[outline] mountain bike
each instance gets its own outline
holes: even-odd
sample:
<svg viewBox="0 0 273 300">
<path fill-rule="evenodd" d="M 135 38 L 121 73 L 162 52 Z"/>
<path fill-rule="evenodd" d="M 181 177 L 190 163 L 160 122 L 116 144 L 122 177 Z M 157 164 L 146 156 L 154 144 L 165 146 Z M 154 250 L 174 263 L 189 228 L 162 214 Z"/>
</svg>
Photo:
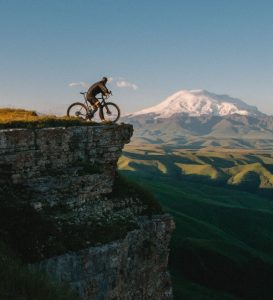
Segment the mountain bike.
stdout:
<svg viewBox="0 0 273 300">
<path fill-rule="evenodd" d="M 99 109 L 97 108 L 94 109 L 91 104 L 87 99 L 86 96 L 87 92 L 80 92 L 81 96 L 82 94 L 84 98 L 84 103 L 78 102 L 76 102 L 70 105 L 67 110 L 67 116 L 70 117 L 75 117 L 80 118 L 86 120 L 91 120 L 96 122 L 100 122 L 101 121 L 99 117 L 98 117 L 96 113 Z M 101 101 L 100 102 L 102 106 L 101 109 L 102 109 L 105 120 L 109 122 L 117 122 L 120 116 L 120 110 L 118 106 L 114 103 L 105 101 L 109 98 L 110 94 L 106 96 L 97 97 L 97 99 Z"/>
</svg>

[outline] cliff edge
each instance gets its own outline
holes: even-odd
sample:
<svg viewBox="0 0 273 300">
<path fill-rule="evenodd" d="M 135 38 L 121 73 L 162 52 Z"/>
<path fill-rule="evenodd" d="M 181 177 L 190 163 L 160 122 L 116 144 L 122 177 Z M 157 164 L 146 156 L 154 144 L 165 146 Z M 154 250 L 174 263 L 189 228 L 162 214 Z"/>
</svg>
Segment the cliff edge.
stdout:
<svg viewBox="0 0 273 300">
<path fill-rule="evenodd" d="M 13 202 L 15 208 L 23 212 L 24 220 L 15 219 L 19 233 L 13 238 L 9 237 L 8 241 L 14 246 L 24 261 L 34 269 L 45 270 L 51 278 L 69 283 L 81 299 L 172 299 L 172 292 L 170 276 L 167 270 L 170 238 L 174 226 L 171 216 L 163 214 L 159 206 L 149 194 L 117 175 L 117 162 L 125 143 L 129 143 L 133 130 L 132 125 L 122 124 L 120 125 L 77 126 L 52 128 L 12 129 L 0 130 L 0 198 L 2 203 Z"/>
</svg>

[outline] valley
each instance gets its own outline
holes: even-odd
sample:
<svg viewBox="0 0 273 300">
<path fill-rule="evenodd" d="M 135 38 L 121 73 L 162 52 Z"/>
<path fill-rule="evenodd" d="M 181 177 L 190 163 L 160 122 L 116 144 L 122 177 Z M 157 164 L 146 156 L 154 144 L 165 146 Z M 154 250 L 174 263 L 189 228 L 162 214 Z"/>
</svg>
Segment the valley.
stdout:
<svg viewBox="0 0 273 300">
<path fill-rule="evenodd" d="M 177 148 L 177 146 L 143 144 L 139 145 L 131 144 L 126 146 L 122 156 L 119 161 L 119 168 L 123 171 L 131 171 L 140 174 L 144 177 L 156 178 L 160 177 L 184 181 L 192 181 L 224 186 L 231 188 L 245 189 L 258 192 L 259 193 L 263 191 L 269 193 L 273 187 L 273 153 L 270 151 L 260 150 L 262 151 L 254 150 L 236 149 L 210 148 L 195 150 Z"/>
<path fill-rule="evenodd" d="M 156 195 L 163 208 L 174 217 L 176 225 L 171 246 L 170 267 L 173 278 L 175 299 L 268 299 L 273 292 L 270 283 L 273 279 L 273 238 L 272 234 L 273 206 L 273 177 L 272 173 L 273 157 L 272 152 L 263 150 L 230 149 L 216 148 L 193 150 L 167 145 L 137 144 L 135 140 L 135 144 L 127 145 L 122 156 L 119 161 L 119 169 L 120 173 L 142 185 Z"/>
</svg>

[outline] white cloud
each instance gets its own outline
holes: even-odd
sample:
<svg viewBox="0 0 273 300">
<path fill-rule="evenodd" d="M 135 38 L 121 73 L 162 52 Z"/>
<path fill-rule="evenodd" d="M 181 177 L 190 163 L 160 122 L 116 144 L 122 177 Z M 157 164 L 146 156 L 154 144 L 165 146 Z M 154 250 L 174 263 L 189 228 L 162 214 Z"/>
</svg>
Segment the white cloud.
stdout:
<svg viewBox="0 0 273 300">
<path fill-rule="evenodd" d="M 138 88 L 138 86 L 134 83 L 129 82 L 125 80 L 117 80 L 116 85 L 117 87 L 122 88 L 130 88 L 134 90 L 137 90 Z"/>
<path fill-rule="evenodd" d="M 88 88 L 90 85 L 88 83 L 84 82 L 77 82 L 79 83 L 75 82 L 72 82 L 67 85 L 70 87 L 72 87 L 81 86 L 85 88 Z"/>
<path fill-rule="evenodd" d="M 137 90 L 138 88 L 138 86 L 134 83 L 128 81 L 124 78 L 120 77 L 117 78 L 111 77 L 108 78 L 108 83 L 115 83 L 115 85 L 119 88 L 126 88 L 134 90 Z M 87 83 L 82 81 L 83 82 L 72 82 L 67 85 L 70 87 L 76 87 L 80 86 L 86 88 L 86 89 L 91 85 Z"/>
</svg>

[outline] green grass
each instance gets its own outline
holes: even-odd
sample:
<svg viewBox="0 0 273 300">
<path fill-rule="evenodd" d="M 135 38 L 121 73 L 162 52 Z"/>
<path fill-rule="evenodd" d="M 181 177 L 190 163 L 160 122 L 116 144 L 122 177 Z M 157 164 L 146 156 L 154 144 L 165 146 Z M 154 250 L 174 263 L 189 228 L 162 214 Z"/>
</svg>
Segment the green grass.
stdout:
<svg viewBox="0 0 273 300">
<path fill-rule="evenodd" d="M 74 300 L 78 299 L 66 284 L 59 282 L 54 282 L 50 280 L 46 274 L 32 270 L 26 265 L 22 264 L 18 258 L 12 256 L 9 249 L 2 243 L 0 245 L 0 299 L 5 300 L 21 300 L 25 299 L 30 300 Z"/>
<path fill-rule="evenodd" d="M 178 299 L 178 300 L 182 299 L 191 300 L 238 300 L 239 298 L 223 292 L 207 288 L 207 287 L 197 284 L 183 278 L 179 272 L 173 271 L 171 275 L 172 275 L 172 281 L 174 292 L 174 299 Z"/>
<path fill-rule="evenodd" d="M 170 266 L 174 276 L 176 299 L 183 299 L 187 293 L 192 295 L 185 299 L 209 299 L 209 294 L 213 295 L 212 299 L 224 299 L 221 295 L 232 294 L 239 299 L 272 299 L 267 295 L 272 295 L 273 291 L 271 283 L 273 279 L 273 202 L 263 197 L 254 194 L 201 183 L 178 180 L 171 178 L 151 176 L 147 173 L 145 177 L 140 172 L 123 171 L 122 173 L 132 179 L 136 180 L 154 193 L 165 210 L 173 215 L 176 225 L 171 244 Z M 197 291 L 193 291 L 195 285 L 202 287 Z M 194 284 L 190 289 L 189 284 Z M 203 290 L 206 286 L 207 290 Z"/>
<path fill-rule="evenodd" d="M 143 214 L 151 216 L 151 215 L 156 214 L 161 214 L 163 213 L 162 208 L 159 203 L 151 192 L 146 188 L 140 185 L 135 181 L 130 180 L 124 176 L 120 175 L 122 174 L 117 173 L 116 176 L 111 196 L 114 197 L 118 197 L 122 198 L 127 197 L 134 196 L 138 197 L 143 204 L 147 207 L 143 212 Z"/>
<path fill-rule="evenodd" d="M 26 128 L 30 129 L 37 128 L 60 127 L 81 126 L 89 126 L 101 124 L 103 127 L 103 124 L 94 122 L 87 122 L 81 119 L 73 117 L 68 117 L 64 116 L 60 117 L 52 115 L 38 116 L 35 111 L 31 111 L 20 109 L 0 108 L 0 129 L 21 128 Z"/>
</svg>

